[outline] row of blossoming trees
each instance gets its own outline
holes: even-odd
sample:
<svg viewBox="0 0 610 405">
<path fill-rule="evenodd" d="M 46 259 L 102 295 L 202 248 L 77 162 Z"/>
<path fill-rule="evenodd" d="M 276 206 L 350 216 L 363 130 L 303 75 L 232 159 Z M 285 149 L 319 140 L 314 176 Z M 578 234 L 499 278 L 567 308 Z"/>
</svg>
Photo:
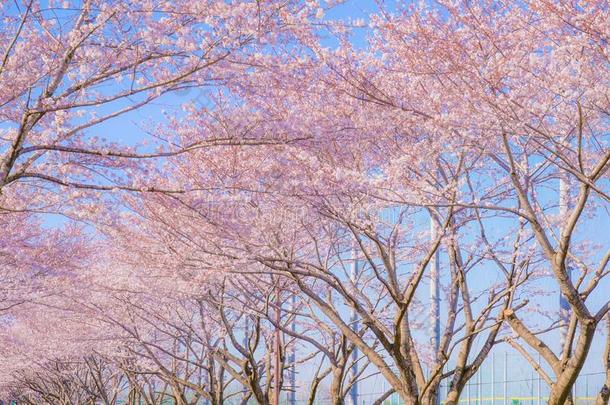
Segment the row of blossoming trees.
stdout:
<svg viewBox="0 0 610 405">
<path fill-rule="evenodd" d="M 0 54 L 0 268 L 0 353 L 2 397 L 26 404 L 120 404 L 274 403 L 278 396 L 295 395 L 312 404 L 321 398 L 343 405 L 353 384 L 380 374 L 390 389 L 374 398 L 379 404 L 395 392 L 406 404 L 435 404 L 444 386 L 446 404 L 457 404 L 464 388 L 497 346 L 517 350 L 549 387 L 549 404 L 572 404 L 572 386 L 588 361 L 607 371 L 604 385 L 597 387 L 596 405 L 607 404 L 610 395 L 609 280 L 610 122 L 609 59 L 610 13 L 606 2 L 506 1 L 440 1 L 436 4 L 379 6 L 367 23 L 325 18 L 334 4 L 286 0 L 249 2 L 201 1 L 116 1 L 42 2 L 29 0 L 3 3 Z M 429 283 L 440 283 L 440 319 L 428 319 Z M 128 124 L 139 110 L 158 115 L 136 131 Z M 428 322 L 439 323 L 438 339 L 430 338 Z M 561 314 L 555 304 L 560 293 L 567 304 Z M 151 108 L 181 103 L 182 110 Z M 367 37 L 365 45 L 352 34 L 362 31 Z M 590 358 L 595 348 L 604 358 Z"/>
</svg>

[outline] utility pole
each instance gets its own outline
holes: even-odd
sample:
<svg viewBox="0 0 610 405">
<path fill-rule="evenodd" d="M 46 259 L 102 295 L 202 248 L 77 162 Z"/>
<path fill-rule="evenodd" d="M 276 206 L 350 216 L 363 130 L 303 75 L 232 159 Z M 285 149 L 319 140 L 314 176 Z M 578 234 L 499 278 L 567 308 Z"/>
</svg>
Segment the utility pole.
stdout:
<svg viewBox="0 0 610 405">
<path fill-rule="evenodd" d="M 477 390 L 477 398 L 478 396 L 476 403 L 479 405 L 483 404 L 482 403 L 482 376 L 480 370 L 477 370 L 480 372 L 477 372 L 477 381 L 478 385 Z"/>
<path fill-rule="evenodd" d="M 504 379 L 503 386 L 503 403 L 504 405 L 508 405 L 507 391 L 508 375 L 508 369 L 507 365 L 508 361 L 508 354 L 506 351 L 504 354 L 504 370 L 503 375 Z"/>
<path fill-rule="evenodd" d="M 358 383 L 356 380 L 359 372 L 357 363 L 359 356 L 358 348 L 355 346 L 352 351 L 351 355 L 352 365 L 350 371 L 350 378 L 354 381 L 350 389 L 349 396 L 350 405 L 358 405 Z M 357 241 L 354 240 L 352 250 L 352 265 L 350 273 L 350 278 L 354 289 L 358 288 L 357 287 L 359 272 L 357 248 Z M 358 322 L 358 316 L 356 310 L 352 307 L 350 319 L 351 326 L 354 332 L 358 332 L 359 327 Z"/>
<path fill-rule="evenodd" d="M 289 401 L 289 405 L 296 405 L 296 347 L 294 343 L 290 351 L 289 360 L 289 368 L 290 366 L 289 374 L 290 382 Z M 292 293 L 291 300 L 291 306 L 290 306 L 293 318 L 291 324 L 291 330 L 294 334 L 296 331 L 296 295 Z"/>
<path fill-rule="evenodd" d="M 244 348 L 248 351 L 250 350 L 249 343 L 250 324 L 248 314 L 246 314 L 244 318 L 244 332 L 243 341 L 242 343 Z M 243 398 L 246 398 L 248 393 L 248 388 L 244 387 L 242 392 Z M 206 405 L 208 405 L 207 400 L 206 401 Z"/>
<path fill-rule="evenodd" d="M 440 246 L 434 253 L 430 261 L 430 330 L 430 342 L 433 349 L 434 357 L 435 361 L 440 345 L 440 295 L 439 252 Z M 430 239 L 431 243 L 434 243 L 438 236 L 438 227 L 432 214 L 430 216 Z M 436 393 L 435 404 L 440 405 L 440 391 Z"/>
<path fill-rule="evenodd" d="M 274 405 L 279 405 L 280 401 L 280 386 L 282 377 L 281 362 L 280 324 L 281 320 L 281 304 L 280 297 L 279 278 L 276 285 L 276 324 L 274 344 L 275 368 L 275 373 L 274 396 L 273 401 Z"/>
<path fill-rule="evenodd" d="M 541 405 L 541 379 L 539 371 L 537 374 L 537 405 Z M 541 356 L 539 352 L 538 357 L 538 363 L 540 367 L 542 367 Z"/>
<path fill-rule="evenodd" d="M 491 363 L 492 361 L 491 370 L 491 399 L 492 397 L 491 405 L 495 405 L 495 352 L 492 352 L 492 356 Z"/>
<path fill-rule="evenodd" d="M 563 223 L 566 219 L 569 213 L 570 208 L 570 181 L 568 175 L 565 173 L 561 173 L 559 180 L 559 209 L 560 223 Z M 560 353 L 562 353 L 567 337 L 567 332 L 570 315 L 570 307 L 569 303 L 563 294 L 560 291 L 559 300 L 559 306 L 560 318 L 563 324 L 560 330 Z M 571 268 L 569 264 L 568 257 L 566 260 L 566 270 L 568 279 L 571 279 Z M 562 228 L 560 225 L 559 228 L 558 233 L 560 233 Z"/>
</svg>

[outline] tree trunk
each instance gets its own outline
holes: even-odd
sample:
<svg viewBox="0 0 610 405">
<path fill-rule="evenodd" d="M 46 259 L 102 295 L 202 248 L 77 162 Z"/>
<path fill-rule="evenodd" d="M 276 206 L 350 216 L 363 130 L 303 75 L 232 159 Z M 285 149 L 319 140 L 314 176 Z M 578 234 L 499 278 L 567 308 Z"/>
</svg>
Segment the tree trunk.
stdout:
<svg viewBox="0 0 610 405">
<path fill-rule="evenodd" d="M 462 391 L 456 388 L 451 388 L 447 395 L 447 397 L 445 401 L 445 405 L 458 405 L 460 396 Z"/>
<path fill-rule="evenodd" d="M 425 396 L 424 397 L 421 401 L 422 405 L 436 405 L 439 394 L 439 388 L 438 384 L 434 383 L 432 383 L 428 389 Z"/>
<path fill-rule="evenodd" d="M 610 313 L 606 317 L 606 334 L 606 346 L 604 356 L 604 363 L 606 370 L 606 380 L 603 386 L 597 396 L 596 400 L 595 405 L 606 405 L 609 403 L 610 395 Z"/>
<path fill-rule="evenodd" d="M 608 405 L 610 397 L 609 379 L 607 376 L 607 380 L 606 382 L 598 394 L 596 400 L 595 405 Z M 608 376 L 610 376 L 610 373 L 607 373 Z"/>
<path fill-rule="evenodd" d="M 342 389 L 342 383 L 344 372 L 344 367 L 333 367 L 331 384 L 330 391 L 331 400 L 333 405 L 344 405 L 344 399 Z"/>
<path fill-rule="evenodd" d="M 408 393 L 406 389 L 402 391 L 397 391 L 401 400 L 404 405 L 422 405 L 422 403 L 417 396 L 411 395 Z"/>
<path fill-rule="evenodd" d="M 570 396 L 572 388 L 582 368 L 587 355 L 596 330 L 596 323 L 592 320 L 587 320 L 581 323 L 580 335 L 572 356 L 566 365 L 565 369 L 557 377 L 557 381 L 551 388 L 548 405 L 565 405 Z"/>
</svg>

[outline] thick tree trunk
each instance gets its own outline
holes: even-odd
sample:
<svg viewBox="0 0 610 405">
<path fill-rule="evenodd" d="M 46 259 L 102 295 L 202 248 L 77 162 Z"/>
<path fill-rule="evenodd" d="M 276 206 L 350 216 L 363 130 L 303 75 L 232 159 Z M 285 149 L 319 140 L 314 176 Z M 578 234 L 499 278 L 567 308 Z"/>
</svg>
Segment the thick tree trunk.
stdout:
<svg viewBox="0 0 610 405">
<path fill-rule="evenodd" d="M 592 320 L 581 323 L 580 336 L 572 356 L 561 373 L 557 377 L 557 381 L 551 388 L 548 405 L 564 405 L 569 397 L 573 386 L 582 368 L 587 355 L 596 330 L 596 323 Z"/>
<path fill-rule="evenodd" d="M 333 405 L 344 405 L 344 399 L 342 393 L 342 387 L 343 373 L 344 369 L 341 367 L 333 367 L 332 374 L 332 379 L 330 389 L 330 393 L 331 401 Z"/>
<path fill-rule="evenodd" d="M 406 390 L 402 390 L 404 391 L 397 391 L 400 398 L 402 402 L 406 405 L 422 405 L 422 403 L 417 396 L 412 395 Z"/>
<path fill-rule="evenodd" d="M 438 390 L 438 385 L 436 384 L 432 384 L 429 388 L 426 395 L 424 397 L 421 401 L 422 405 L 436 405 L 439 393 Z"/>
<path fill-rule="evenodd" d="M 459 403 L 459 399 L 462 391 L 456 388 L 452 388 L 448 393 L 445 401 L 445 405 L 456 405 Z"/>
<path fill-rule="evenodd" d="M 606 346 L 604 356 L 604 362 L 606 370 L 606 380 L 600 391 L 597 396 L 596 400 L 595 405 L 608 405 L 610 398 L 610 313 L 606 317 L 606 334 L 607 332 L 606 341 Z"/>
<path fill-rule="evenodd" d="M 573 398 L 571 394 L 572 393 L 570 393 L 565 401 L 563 405 L 575 405 L 574 399 Z"/>
</svg>

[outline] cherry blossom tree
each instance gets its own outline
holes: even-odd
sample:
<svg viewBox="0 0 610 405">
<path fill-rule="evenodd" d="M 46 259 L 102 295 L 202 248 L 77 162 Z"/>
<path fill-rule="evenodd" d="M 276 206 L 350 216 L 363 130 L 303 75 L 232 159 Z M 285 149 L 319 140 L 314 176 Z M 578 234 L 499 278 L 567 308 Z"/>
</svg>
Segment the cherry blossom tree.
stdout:
<svg viewBox="0 0 610 405">
<path fill-rule="evenodd" d="M 414 219 L 417 206 L 426 208 L 442 230 L 413 274 L 424 274 L 431 257 L 442 244 L 455 271 L 455 292 L 464 302 L 465 339 L 459 338 L 451 328 L 446 336 L 463 341 L 456 371 L 449 374 L 453 381 L 449 401 L 457 401 L 464 386 L 497 341 L 502 322 L 507 322 L 520 339 L 539 351 L 543 345 L 529 338 L 549 329 L 568 327 L 569 337 L 579 331 L 580 340 L 567 339 L 570 348 L 560 350 L 560 358 L 545 356 L 556 377 L 544 376 L 552 388 L 551 403 L 569 401 L 570 389 L 587 356 L 597 326 L 609 309 L 606 302 L 591 313 L 583 301 L 606 275 L 607 258 L 599 257 L 571 238 L 584 210 L 595 216 L 597 205 L 607 200 L 603 178 L 608 162 L 604 137 L 606 114 L 603 71 L 595 68 L 607 60 L 600 25 L 604 14 L 598 6 L 571 11 L 587 23 L 573 23 L 568 11 L 548 5 L 469 6 L 446 3 L 439 9 L 407 8 L 373 17 L 372 51 L 359 52 L 346 41 L 336 53 L 317 47 L 323 65 L 319 68 L 310 59 L 289 68 L 264 69 L 243 87 L 244 97 L 292 132 L 316 134 L 325 147 L 307 138 L 294 147 L 273 149 L 269 154 L 241 150 L 214 160 L 212 155 L 190 161 L 185 167 L 196 167 L 192 180 L 206 171 L 196 160 L 204 161 L 214 176 L 221 175 L 228 190 L 218 201 L 231 197 L 249 203 L 253 208 L 244 207 L 248 224 L 208 220 L 188 198 L 177 200 L 198 217 L 219 227 L 205 234 L 207 251 L 219 250 L 223 256 L 237 258 L 244 254 L 268 266 L 272 271 L 300 275 L 296 268 L 309 264 L 305 277 L 313 277 L 314 265 L 294 253 L 306 251 L 303 233 L 310 225 L 276 218 L 298 217 L 295 207 L 304 207 L 312 218 L 323 218 L 348 231 L 342 243 L 325 241 L 324 231 L 314 226 L 309 230 L 312 245 L 343 246 L 332 253 L 335 258 L 346 255 L 352 239 L 365 246 L 370 242 L 380 256 L 368 260 L 366 247 L 362 253 L 373 269 L 385 258 L 396 257 L 391 225 L 358 216 L 358 212 L 382 211 L 397 203 L 405 207 L 403 215 Z M 545 267 L 552 269 L 552 277 L 572 308 L 572 325 L 552 324 L 529 334 L 516 322 L 518 309 L 534 306 L 514 293 L 532 276 L 545 277 Z M 566 173 L 583 185 L 570 221 L 555 245 L 550 236 L 559 222 L 550 218 L 557 206 L 546 202 L 558 188 L 551 184 Z M 475 267 L 490 264 L 506 279 L 492 289 L 492 295 L 478 318 L 473 318 L 470 288 L 460 280 Z M 431 385 L 421 377 L 416 388 L 417 363 L 406 365 L 404 375 L 394 381 L 411 402 Z M 586 256 L 574 259 L 582 269 L 581 282 L 567 278 L 566 258 L 580 251 L 600 264 L 587 264 Z M 483 331 L 489 332 L 485 347 L 476 355 L 470 342 Z M 508 217 L 508 232 L 492 237 L 492 229 Z M 391 278 L 380 277 L 378 288 L 391 290 Z M 277 88 L 278 77 L 287 79 L 279 95 L 269 94 Z M 461 245 L 466 244 L 476 255 L 464 259 Z M 375 198 L 353 203 L 358 194 Z M 395 272 L 389 260 L 383 271 Z M 444 368 L 442 349 L 437 362 Z M 331 273 L 332 266 L 323 268 L 322 274 Z M 605 389 L 600 390 L 600 401 L 604 401 Z M 233 227 L 235 242 L 228 238 Z M 573 53 L 579 43 L 580 54 Z M 400 224 L 393 228 L 405 232 Z"/>
<path fill-rule="evenodd" d="M 233 398 L 266 404 L 279 401 L 293 352 L 299 366 L 316 370 L 308 385 L 312 404 L 322 380 L 329 379 L 331 400 L 342 405 L 351 385 L 379 373 L 391 387 L 376 403 L 396 392 L 407 404 L 436 404 L 443 384 L 448 387 L 447 404 L 457 404 L 464 388 L 498 344 L 515 348 L 550 387 L 549 404 L 574 404 L 571 391 L 610 314 L 608 245 L 594 224 L 607 221 L 609 149 L 608 39 L 610 23 L 605 3 L 442 1 L 432 4 L 379 5 L 366 26 L 327 19 L 316 2 L 208 2 L 204 4 L 154 2 L 110 4 L 99 2 L 60 5 L 29 2 L 3 8 L 5 46 L 0 66 L 0 132 L 0 222 L 10 231 L 0 236 L 0 264 L 4 278 L 2 304 L 7 312 L 0 349 L 4 363 L 20 364 L 10 370 L 1 385 L 26 402 L 115 401 L 121 396 L 154 404 L 169 398 L 183 405 L 205 399 L 217 405 Z M 184 104 L 182 112 L 168 113 L 141 137 L 158 140 L 138 148 L 92 137 L 94 129 L 184 89 L 214 88 L 206 96 L 213 105 Z M 76 226 L 48 232 L 36 213 L 57 212 L 96 226 L 89 241 Z M 442 293 L 438 341 L 427 334 L 426 304 L 431 278 L 440 284 Z M 610 393 L 610 336 L 606 336 L 606 384 L 599 389 L 596 405 L 607 404 Z M 561 314 L 543 298 L 561 293 L 569 308 Z M 354 42 L 351 28 L 367 30 L 366 45 Z M 347 372 L 358 363 L 358 376 Z"/>
<path fill-rule="evenodd" d="M 147 199 L 145 216 L 161 224 L 163 237 L 173 247 L 164 251 L 195 271 L 210 263 L 210 256 L 218 256 L 230 272 L 251 273 L 270 272 L 295 284 L 308 301 L 323 313 L 329 328 L 347 339 L 353 347 L 357 347 L 403 397 L 418 401 L 419 395 L 433 401 L 441 381 L 450 377 L 454 382 L 452 393 L 457 396 L 496 342 L 503 312 L 511 302 L 515 289 L 528 278 L 527 265 L 513 252 L 513 269 L 505 272 L 505 280 L 495 286 L 485 305 L 478 307 L 479 296 L 471 297 L 466 275 L 475 273 L 482 260 L 477 258 L 476 248 L 469 245 L 472 256 L 463 258 L 459 250 L 459 236 L 477 216 L 467 217 L 464 210 L 458 215 L 451 210 L 435 211 L 443 231 L 431 246 L 420 242 L 417 219 L 422 206 L 453 206 L 456 201 L 452 178 L 446 179 L 447 189 L 426 189 L 426 196 L 418 192 L 401 195 L 399 191 L 418 185 L 417 179 L 391 178 L 376 179 L 366 175 L 367 168 L 339 164 L 336 159 L 326 160 L 328 151 L 308 147 L 308 139 L 294 145 L 265 148 L 232 148 L 233 152 L 201 151 L 196 159 L 183 157 L 186 163 L 176 171 L 178 176 L 185 174 L 196 190 L 207 190 L 203 196 L 199 191 L 186 195 Z M 452 298 L 445 338 L 438 354 L 430 353 L 427 345 L 416 344 L 418 321 L 405 318 L 408 310 L 415 319 L 420 304 L 416 292 L 424 287 L 422 279 L 431 257 L 442 243 L 446 245 L 451 265 Z M 347 279 L 346 256 L 355 242 L 364 265 L 360 290 Z M 359 334 L 350 329 L 343 306 L 356 310 L 366 327 Z M 220 174 L 224 180 L 221 191 L 213 195 L 207 182 Z M 446 173 L 459 176 L 461 163 L 459 159 L 442 166 Z M 483 334 L 487 342 L 478 352 L 472 346 L 473 340 Z M 399 339 L 407 354 L 392 348 L 394 339 Z M 392 181 L 393 201 L 388 198 L 386 181 Z M 359 165 L 362 160 L 354 145 L 351 151 Z M 426 378 L 422 361 L 434 371 Z M 444 371 L 450 361 L 456 361 L 454 368 Z M 334 308 L 328 305 L 329 300 L 341 302 Z M 435 201 L 430 201 L 430 190 L 435 193 Z M 422 161 L 421 173 L 428 170 Z M 173 214 L 169 220 L 164 214 L 169 212 Z M 394 374 L 394 366 L 403 374 Z M 467 363 L 474 353 L 474 363 Z M 383 218 L 384 209 L 390 220 Z M 286 168 L 280 175 L 278 167 Z M 339 382 L 345 377 L 339 374 Z"/>
<path fill-rule="evenodd" d="M 126 181 L 116 173 L 99 173 L 99 166 L 121 167 L 123 160 L 166 156 L 208 143 L 225 142 L 229 140 L 199 131 L 199 138 L 190 140 L 188 144 L 177 145 L 166 139 L 156 148 L 140 151 L 116 141 L 116 134 L 108 133 L 102 138 L 90 134 L 92 129 L 162 98 L 166 94 L 198 86 L 220 86 L 239 74 L 243 66 L 253 62 L 254 53 L 267 43 L 279 42 L 287 14 L 293 21 L 296 15 L 308 16 L 307 8 L 287 2 L 245 3 L 229 5 L 224 2 L 126 2 L 117 4 L 100 1 L 39 3 L 34 0 L 3 6 L 3 45 L 0 72 L 2 135 L 0 170 L 3 190 L 20 186 L 27 190 L 43 180 L 57 185 L 102 189 L 117 187 L 141 189 L 135 178 Z"/>
<path fill-rule="evenodd" d="M 171 103 L 177 92 L 195 88 L 201 89 L 201 95 L 212 103 L 212 89 L 225 88 L 227 83 L 238 78 L 267 46 L 289 40 L 289 21 L 306 20 L 313 12 L 309 6 L 293 2 L 242 3 L 229 5 L 222 1 L 199 3 L 153 2 L 59 1 L 43 2 L 27 0 L 2 4 L 0 13 L 3 23 L 0 32 L 0 150 L 0 213 L 2 220 L 3 276 L 8 294 L 15 286 L 40 282 L 30 278 L 43 267 L 59 264 L 40 257 L 45 254 L 54 260 L 58 255 L 48 247 L 61 238 L 56 232 L 46 232 L 44 213 L 57 213 L 68 218 L 88 221 L 95 212 L 103 209 L 104 196 L 84 192 L 121 189 L 133 191 L 152 191 L 160 186 L 147 182 L 142 170 L 136 176 L 132 169 L 148 165 L 156 167 L 162 159 L 197 148 L 215 144 L 261 142 L 245 135 L 230 139 L 201 127 L 185 144 L 174 144 L 172 139 L 144 130 L 112 130 L 112 123 L 125 122 L 151 103 Z M 15 297 L 25 297 L 26 291 L 11 291 Z M 181 186 L 173 183 L 170 191 L 180 191 Z M 7 297 L 7 308 L 14 304 L 14 300 Z M 21 266 L 19 256 L 30 261 Z M 72 230 L 64 238 L 71 239 Z"/>
<path fill-rule="evenodd" d="M 375 30 L 371 41 L 372 51 L 358 52 L 347 41 L 339 55 L 341 63 L 332 54 L 327 60 L 337 79 L 334 83 L 355 98 L 393 111 L 410 125 L 409 131 L 432 131 L 448 143 L 458 138 L 470 159 L 478 157 L 467 178 L 470 193 L 451 203 L 453 207 L 473 207 L 477 216 L 493 213 L 523 223 L 527 235 L 535 241 L 540 271 L 550 269 L 555 285 L 568 302 L 571 313 L 568 324 L 550 325 L 567 329 L 565 346 L 550 348 L 553 338 L 540 337 L 550 326 L 534 327 L 523 322 L 515 310 L 516 302 L 504 311 L 503 318 L 518 337 L 510 343 L 517 346 L 523 343 L 539 353 L 553 372 L 548 374 L 529 356 L 525 356 L 551 387 L 550 403 L 569 403 L 571 389 L 586 359 L 598 326 L 609 310 L 608 300 L 594 303 L 589 299 L 607 276 L 608 254 L 588 221 L 601 215 L 598 208 L 608 202 L 607 182 L 604 178 L 609 164 L 607 129 L 608 115 L 607 78 L 607 11 L 601 2 L 592 2 L 583 7 L 549 2 L 467 3 L 440 2 L 440 8 L 403 7 L 395 12 L 382 12 L 370 21 Z M 574 186 L 566 192 L 574 200 L 569 209 L 557 217 L 558 179 L 567 179 Z M 500 262 L 497 247 L 482 234 L 490 256 Z M 600 390 L 598 403 L 607 403 L 608 385 Z M 601 244 L 592 250 L 586 244 Z M 570 278 L 570 268 L 578 273 Z"/>
<path fill-rule="evenodd" d="M 74 190 L 104 190 L 154 191 L 156 186 L 129 172 L 137 167 L 158 164 L 159 160 L 208 145 L 257 142 L 262 140 L 243 137 L 230 139 L 202 128 L 184 145 L 173 144 L 171 139 L 142 132 L 130 135 L 131 141 L 125 143 L 125 135 L 108 129 L 110 122 L 121 120 L 153 102 L 168 102 L 176 93 L 197 87 L 208 98 L 207 89 L 220 88 L 243 73 L 263 47 L 282 41 L 288 18 L 292 23 L 311 14 L 310 7 L 293 2 L 227 4 L 223 2 L 183 3 L 169 2 L 111 3 L 103 1 L 55 2 L 24 1 L 4 4 L 0 10 L 2 19 L 0 61 L 0 210 L 3 231 L 0 239 L 3 281 L 2 304 L 4 312 L 27 302 L 40 302 L 69 288 L 56 278 L 46 276 L 86 267 L 89 262 L 79 251 L 87 248 L 73 241 L 83 230 L 70 225 L 63 231 L 50 231 L 43 225 L 46 219 L 37 214 L 52 212 L 87 221 L 96 211 L 103 210 L 102 197 Z M 78 200 L 84 204 L 68 206 Z"/>
</svg>

